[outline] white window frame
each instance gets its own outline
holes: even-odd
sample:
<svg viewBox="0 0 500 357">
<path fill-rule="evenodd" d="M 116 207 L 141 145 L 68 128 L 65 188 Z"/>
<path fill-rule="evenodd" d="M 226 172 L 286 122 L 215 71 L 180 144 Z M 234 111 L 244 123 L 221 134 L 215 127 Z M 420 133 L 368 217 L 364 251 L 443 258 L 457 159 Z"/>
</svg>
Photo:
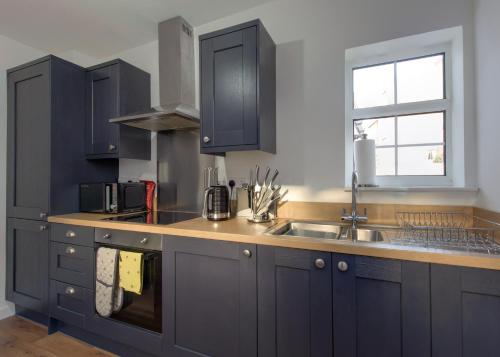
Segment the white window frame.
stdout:
<svg viewBox="0 0 500 357">
<path fill-rule="evenodd" d="M 350 186 L 351 176 L 353 168 L 353 145 L 354 121 L 360 119 L 366 119 L 445 111 L 445 147 L 446 171 L 444 176 L 377 176 L 376 180 L 378 185 L 384 187 L 463 186 L 464 176 L 463 148 L 464 144 L 464 126 L 463 109 L 464 103 L 463 80 L 463 44 L 462 27 L 456 27 L 360 47 L 346 50 L 345 83 L 346 92 L 345 101 L 345 183 L 346 187 Z M 434 55 L 444 54 L 445 98 L 443 99 L 366 108 L 355 109 L 353 91 L 353 69 Z"/>
</svg>

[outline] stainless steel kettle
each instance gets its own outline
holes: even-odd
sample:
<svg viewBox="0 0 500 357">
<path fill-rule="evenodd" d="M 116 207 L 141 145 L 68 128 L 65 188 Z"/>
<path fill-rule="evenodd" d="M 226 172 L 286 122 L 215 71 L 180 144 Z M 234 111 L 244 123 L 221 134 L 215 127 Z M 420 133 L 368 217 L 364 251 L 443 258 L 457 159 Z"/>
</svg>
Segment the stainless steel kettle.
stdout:
<svg viewBox="0 0 500 357">
<path fill-rule="evenodd" d="M 205 218 L 209 220 L 216 221 L 226 220 L 230 218 L 229 190 L 226 186 L 220 185 L 212 186 L 205 189 L 204 194 L 203 210 L 202 215 Z"/>
</svg>

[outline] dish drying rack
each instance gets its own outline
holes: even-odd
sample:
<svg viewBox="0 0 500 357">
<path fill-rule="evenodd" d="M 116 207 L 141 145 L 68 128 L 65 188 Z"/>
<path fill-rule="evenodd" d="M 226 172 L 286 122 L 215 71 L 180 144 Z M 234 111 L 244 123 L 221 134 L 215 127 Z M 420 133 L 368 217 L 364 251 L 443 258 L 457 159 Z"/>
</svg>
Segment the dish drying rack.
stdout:
<svg viewBox="0 0 500 357">
<path fill-rule="evenodd" d="M 478 224 L 482 222 L 476 217 L 459 212 L 397 212 L 396 219 L 400 228 L 395 236 L 391 238 L 392 243 L 398 244 L 441 249 L 447 249 L 500 255 L 500 245 L 497 240 L 500 229 L 500 225 L 479 227 Z"/>
</svg>

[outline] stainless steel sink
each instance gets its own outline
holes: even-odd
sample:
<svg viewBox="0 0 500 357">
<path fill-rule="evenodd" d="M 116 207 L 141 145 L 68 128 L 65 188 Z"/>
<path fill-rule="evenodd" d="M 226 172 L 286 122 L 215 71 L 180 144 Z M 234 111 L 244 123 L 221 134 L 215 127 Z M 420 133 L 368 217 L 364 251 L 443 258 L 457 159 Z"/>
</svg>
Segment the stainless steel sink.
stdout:
<svg viewBox="0 0 500 357">
<path fill-rule="evenodd" d="M 389 241 L 385 237 L 384 229 L 388 229 L 390 227 L 363 225 L 356 229 L 352 229 L 351 226 L 337 223 L 322 223 L 310 222 L 290 221 L 285 224 L 270 228 L 267 233 L 273 235 L 284 236 L 293 236 L 311 238 L 317 238 L 343 240 L 352 240 L 362 242 L 378 242 Z"/>
<path fill-rule="evenodd" d="M 316 223 L 304 222 L 289 222 L 285 224 L 271 229 L 268 233 L 273 235 L 286 236 L 295 236 L 315 238 L 334 239 L 340 239 L 341 236 L 345 227 L 341 225 L 331 224 Z"/>
<path fill-rule="evenodd" d="M 384 241 L 384 237 L 383 232 L 375 230 L 369 229 L 350 229 L 348 233 L 347 239 L 351 239 L 356 241 L 369 242 L 380 242 Z"/>
</svg>

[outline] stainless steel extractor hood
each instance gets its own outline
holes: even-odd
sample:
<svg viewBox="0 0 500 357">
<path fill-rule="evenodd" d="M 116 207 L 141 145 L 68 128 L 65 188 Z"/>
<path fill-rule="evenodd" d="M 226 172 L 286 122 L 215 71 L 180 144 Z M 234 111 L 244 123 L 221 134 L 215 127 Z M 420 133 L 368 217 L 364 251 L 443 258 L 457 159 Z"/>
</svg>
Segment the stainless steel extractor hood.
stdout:
<svg viewBox="0 0 500 357">
<path fill-rule="evenodd" d="M 158 28 L 159 56 L 160 105 L 145 113 L 133 114 L 121 117 L 110 119 L 110 122 L 132 126 L 153 131 L 175 130 L 199 127 L 199 111 L 195 108 L 194 43 L 192 27 L 181 17 L 179 16 L 159 23 Z"/>
</svg>

